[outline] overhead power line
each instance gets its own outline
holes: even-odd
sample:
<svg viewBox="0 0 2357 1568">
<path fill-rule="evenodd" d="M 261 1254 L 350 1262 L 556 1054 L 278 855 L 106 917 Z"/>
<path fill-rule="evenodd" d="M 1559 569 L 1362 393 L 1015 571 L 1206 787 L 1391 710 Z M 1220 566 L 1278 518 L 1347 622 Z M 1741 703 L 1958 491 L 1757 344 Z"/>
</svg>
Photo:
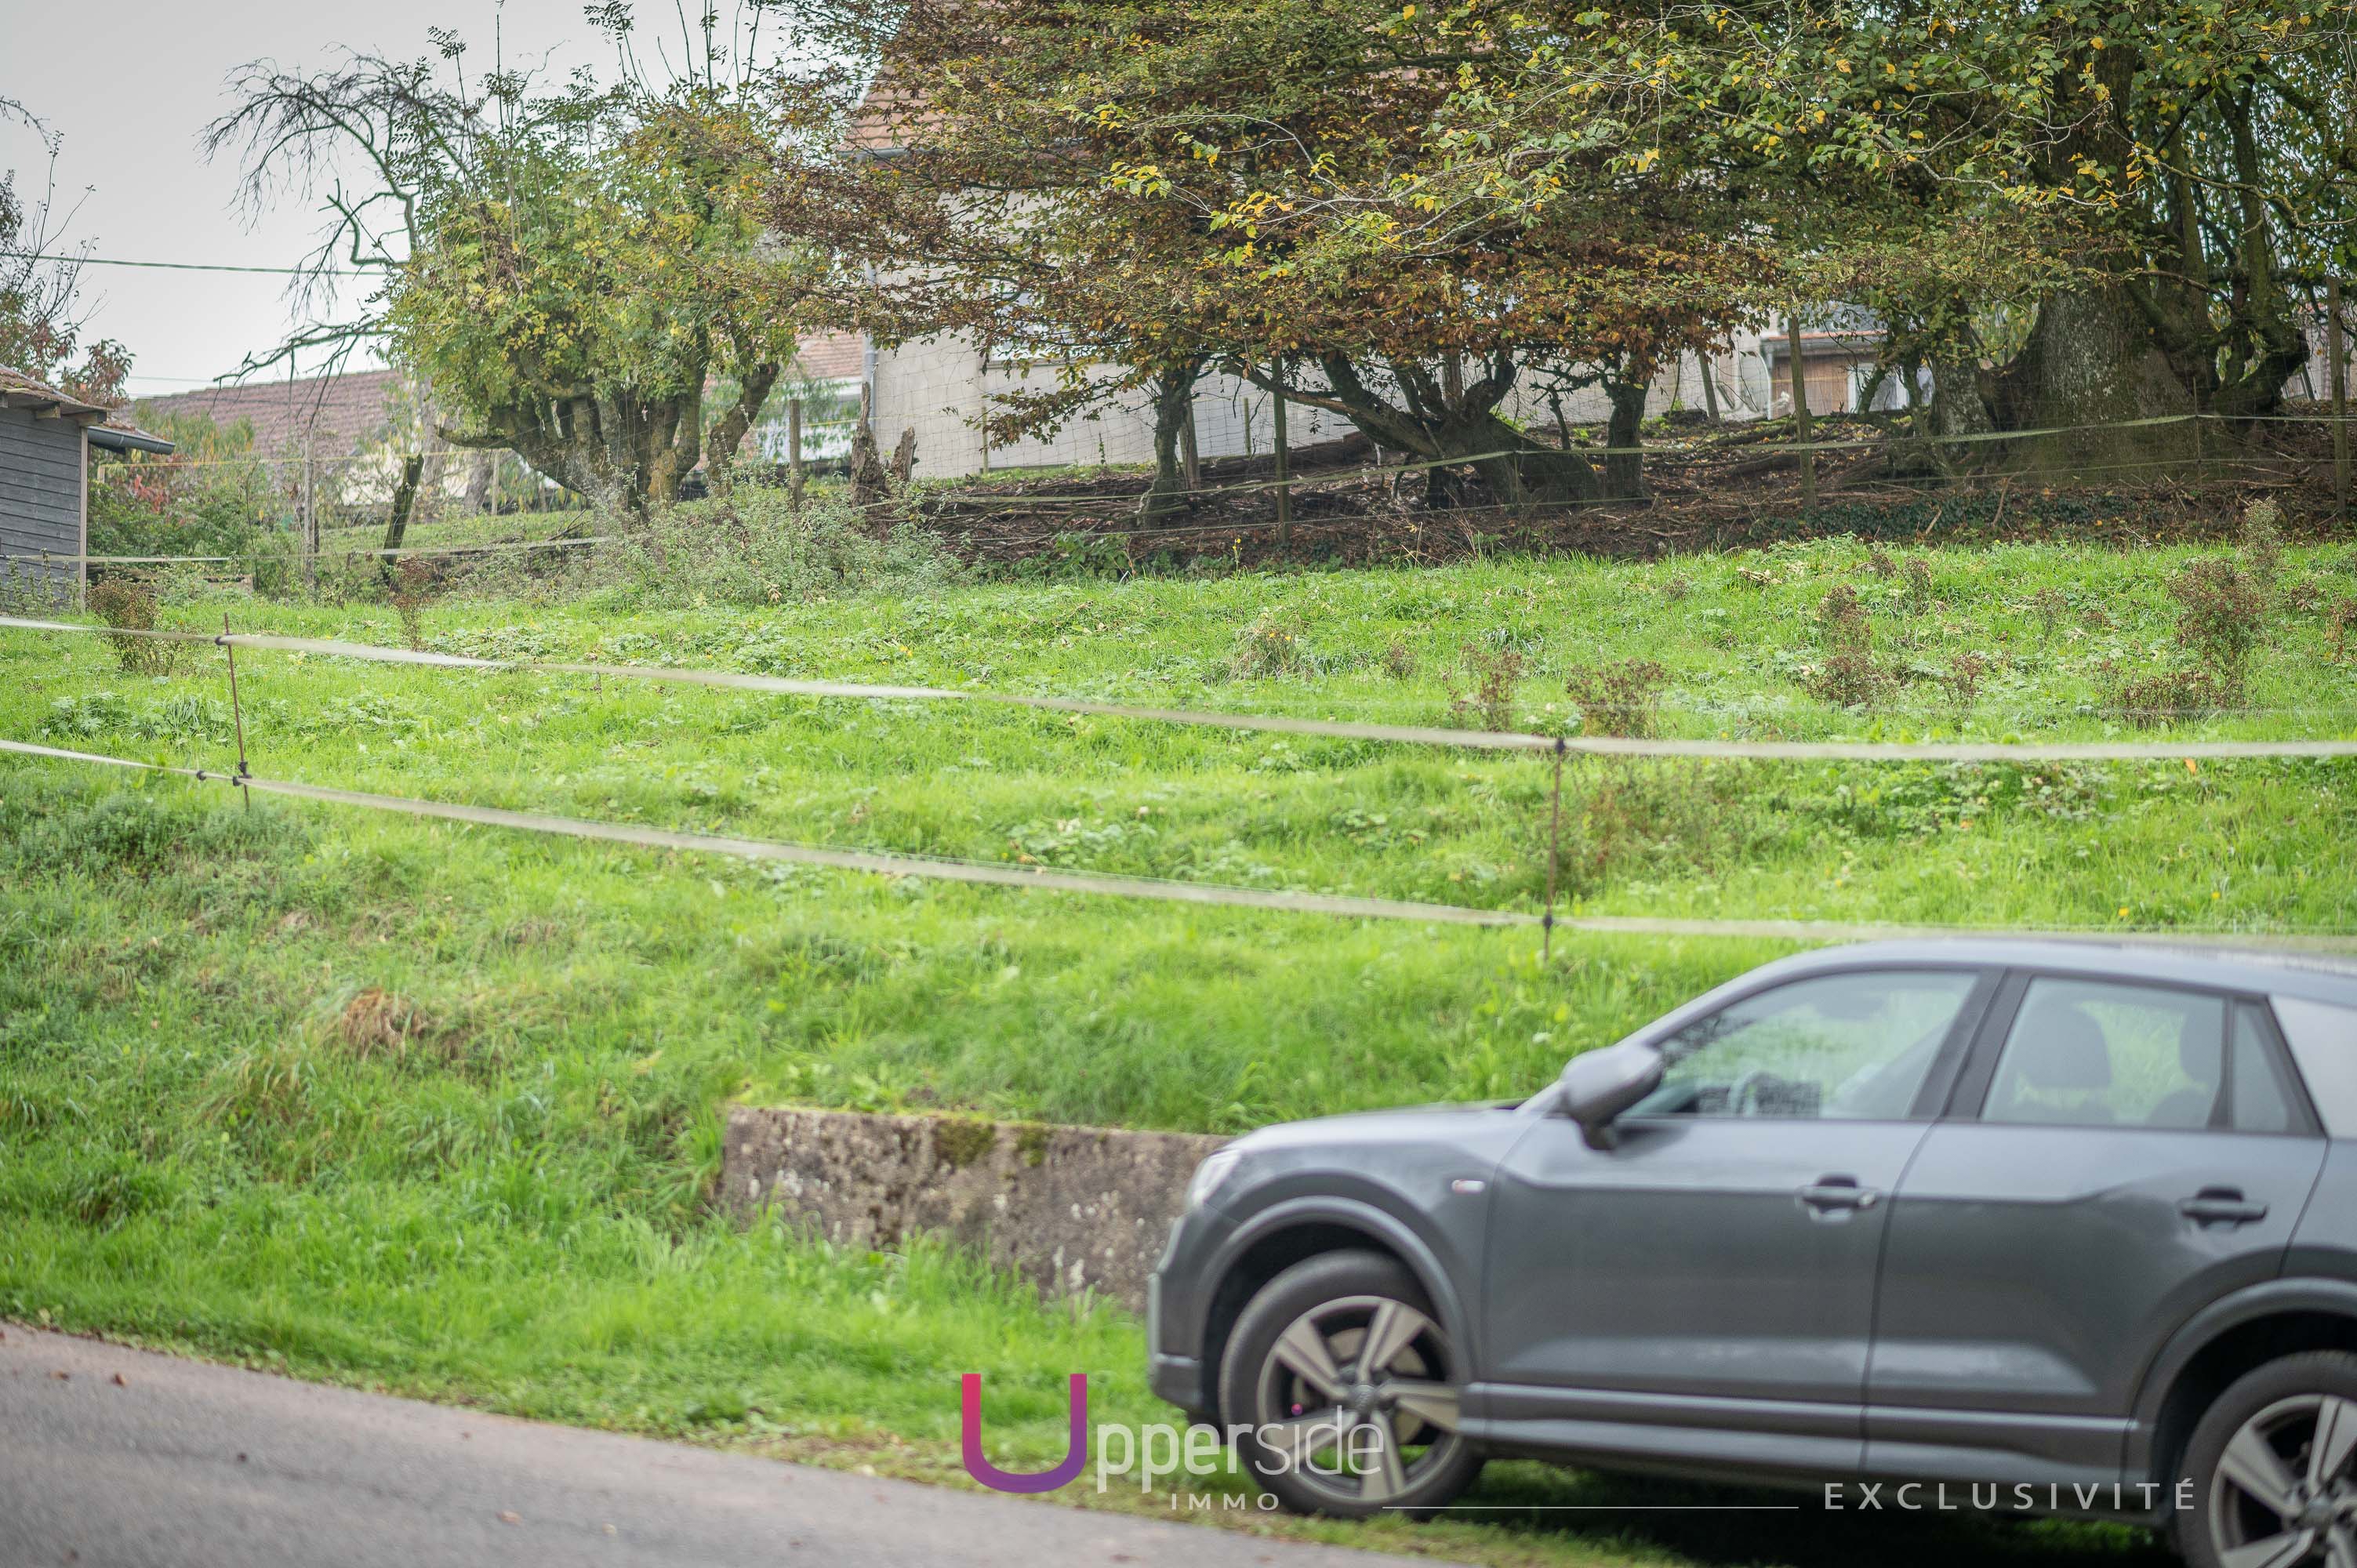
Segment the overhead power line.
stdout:
<svg viewBox="0 0 2357 1568">
<path fill-rule="evenodd" d="M 301 276 L 361 277 L 378 275 L 372 273 L 339 269 L 320 269 L 139 260 L 0 250 L 0 256 L 19 260 L 165 270 Z"/>
</svg>

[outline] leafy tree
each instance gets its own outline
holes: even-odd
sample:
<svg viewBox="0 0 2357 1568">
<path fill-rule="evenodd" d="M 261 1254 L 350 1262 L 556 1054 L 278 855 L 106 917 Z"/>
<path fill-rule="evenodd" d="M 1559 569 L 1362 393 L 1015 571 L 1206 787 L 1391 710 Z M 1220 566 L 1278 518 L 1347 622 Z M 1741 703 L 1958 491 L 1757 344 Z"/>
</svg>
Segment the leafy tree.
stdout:
<svg viewBox="0 0 2357 1568">
<path fill-rule="evenodd" d="M 850 119 L 849 156 L 790 158 L 779 182 L 779 226 L 803 231 L 838 215 L 828 239 L 888 274 L 870 323 L 885 337 L 958 327 L 1081 364 L 1101 357 L 1179 408 L 1187 366 L 1214 362 L 1295 402 L 1335 412 L 1387 448 L 1477 469 L 1483 490 L 1504 501 L 1581 499 L 1604 494 L 1606 481 L 1584 456 L 1531 438 L 1504 415 L 1508 399 L 1533 371 L 1585 365 L 1631 379 L 1723 331 L 1743 308 L 1760 266 L 1707 189 L 1698 194 L 1618 177 L 1599 161 L 1565 160 L 1562 177 L 1586 180 L 1595 199 L 1520 204 L 1482 189 L 1442 196 L 1442 173 L 1462 161 L 1435 130 L 1473 67 L 1464 42 L 1397 27 L 1401 10 L 1375 0 L 1219 0 L 1191 7 L 1006 0 L 985 8 L 919 4 L 884 13 L 857 7 L 831 34 L 840 55 L 875 60 L 879 86 Z M 1076 373 L 1073 385 L 1027 412 L 1058 415 L 1090 390 Z"/>
<path fill-rule="evenodd" d="M 303 74 L 257 63 L 237 80 L 241 106 L 207 132 L 210 150 L 240 149 L 250 200 L 271 201 L 292 190 L 320 194 L 328 215 L 306 299 L 328 302 L 334 272 L 371 274 L 376 285 L 357 309 L 300 331 L 264 361 L 306 348 L 374 340 L 434 386 L 434 403 L 464 417 L 439 435 L 456 446 L 506 447 L 569 489 L 636 513 L 670 498 L 700 458 L 724 486 L 738 443 L 793 349 L 801 317 L 791 281 L 796 252 L 764 243 L 744 173 L 770 132 L 748 91 L 749 67 L 726 65 L 707 25 L 703 59 L 679 75 L 651 82 L 630 45 L 630 11 L 614 4 L 591 12 L 617 43 L 618 81 L 603 87 L 587 71 L 548 92 L 524 72 L 497 69 L 470 88 L 460 38 L 436 31 L 442 65 L 354 54 L 330 70 Z M 738 394 L 718 418 L 706 420 L 706 385 L 726 375 Z M 347 188 L 333 172 L 355 162 L 368 172 L 363 187 Z"/>
<path fill-rule="evenodd" d="M 2294 306 L 2345 243 L 2357 120 L 2350 116 L 2351 13 L 2308 0 L 2048 0 L 2029 7 L 1990 0 L 1927 0 L 1857 6 L 1840 0 L 1697 0 L 1689 4 L 1442 7 L 1411 24 L 1460 38 L 1477 59 L 1448 109 L 1451 190 L 1484 189 L 1529 211 L 1559 198 L 1553 182 L 1564 162 L 1596 156 L 1681 188 L 1715 188 L 1743 207 L 1788 267 L 1795 297 L 1877 303 L 1893 322 L 1895 358 L 1938 368 L 1933 430 L 2018 429 L 2202 411 L 2236 416 L 2266 413 L 2304 354 Z M 2184 424 L 2023 444 L 2036 462 L 2163 455 L 2190 438 Z"/>
<path fill-rule="evenodd" d="M 48 159 L 48 177 L 41 194 L 29 203 L 16 187 L 16 170 L 0 172 L 0 363 L 16 368 L 86 403 L 112 406 L 127 401 L 124 387 L 133 361 L 127 349 L 112 338 L 83 343 L 84 317 L 79 313 L 80 271 L 89 245 L 70 246 L 64 236 L 72 225 L 74 209 L 59 209 L 55 177 L 61 138 L 13 99 L 0 98 L 0 123 L 15 120 L 39 136 Z"/>
</svg>

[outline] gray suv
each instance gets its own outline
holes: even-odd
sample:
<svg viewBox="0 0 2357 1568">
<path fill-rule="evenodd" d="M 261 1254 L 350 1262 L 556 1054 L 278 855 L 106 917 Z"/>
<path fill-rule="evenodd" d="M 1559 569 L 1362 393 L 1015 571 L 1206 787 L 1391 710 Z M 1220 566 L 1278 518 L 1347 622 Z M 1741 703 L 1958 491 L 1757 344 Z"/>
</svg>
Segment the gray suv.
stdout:
<svg viewBox="0 0 2357 1568">
<path fill-rule="evenodd" d="M 1443 1508 L 1493 1453 L 1573 1460 L 1603 1467 L 1827 1487 L 1830 1502 L 1940 1494 L 1954 1507 L 2118 1516 L 2171 1529 L 2193 1562 L 2229 1568 L 2357 1567 L 2357 968 L 2326 960 L 1994 940 L 1884 944 L 1815 951 L 1760 969 L 1570 1064 L 1554 1086 L 1523 1103 L 1359 1114 L 1265 1129 L 1214 1153 L 1198 1172 L 1149 1293 L 1151 1380 L 1158 1394 L 1224 1431 L 1261 1485 L 1288 1508 L 1344 1515 Z"/>
</svg>

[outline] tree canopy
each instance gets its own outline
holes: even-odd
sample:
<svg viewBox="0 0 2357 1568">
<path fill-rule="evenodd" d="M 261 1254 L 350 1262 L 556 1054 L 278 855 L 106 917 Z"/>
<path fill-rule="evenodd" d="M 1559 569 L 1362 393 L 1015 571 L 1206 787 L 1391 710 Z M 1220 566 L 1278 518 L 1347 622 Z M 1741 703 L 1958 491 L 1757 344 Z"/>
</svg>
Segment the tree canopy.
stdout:
<svg viewBox="0 0 2357 1568">
<path fill-rule="evenodd" d="M 258 63 L 240 75 L 240 106 L 207 134 L 214 150 L 238 149 L 255 201 L 298 190 L 318 194 L 327 215 L 313 274 L 359 269 L 376 280 L 359 309 L 291 337 L 278 353 L 370 338 L 435 387 L 436 403 L 459 418 L 439 435 L 456 446 L 508 448 L 570 489 L 634 511 L 672 497 L 700 459 L 724 485 L 739 442 L 794 350 L 802 319 L 791 281 L 799 250 L 766 238 L 752 204 L 775 124 L 744 70 L 706 32 L 705 56 L 688 68 L 651 78 L 638 68 L 628 6 L 606 5 L 591 14 L 615 42 L 619 70 L 608 82 L 583 70 L 553 88 L 501 66 L 468 82 L 463 39 L 437 32 L 440 62 L 353 54 L 329 70 L 303 73 Z M 723 377 L 734 396 L 716 419 L 706 417 L 706 387 Z M 366 174 L 350 189 L 331 171 L 355 166 Z"/>
<path fill-rule="evenodd" d="M 2298 308 L 2330 265 L 2348 261 L 2348 180 L 2357 149 L 2350 13 L 2312 0 L 1214 0 L 1181 8 L 1120 0 L 915 1 L 897 6 L 813 5 L 828 64 L 790 93 L 802 134 L 777 161 L 770 220 L 853 261 L 837 282 L 870 284 L 859 322 L 888 338 L 959 328 L 1047 359 L 1118 364 L 1128 385 L 1210 361 L 1273 385 L 1277 354 L 1303 361 L 1289 395 L 1343 414 L 1384 446 L 1434 458 L 1486 458 L 1485 485 L 1501 499 L 1576 498 L 1600 489 L 1583 458 L 1534 443 L 1500 413 L 1514 387 L 1598 381 L 1630 415 L 1658 369 L 1744 320 L 1836 301 L 1870 306 L 1887 325 L 1886 361 L 1936 372 L 1929 431 L 2028 429 L 2197 411 L 2239 418 L 2271 410 L 2305 351 Z M 1004 417 L 1051 421 L 1104 386 L 1077 377 Z M 2070 441 L 2063 456 L 2169 443 L 2175 432 Z M 838 138 L 806 134 L 833 113 Z"/>
</svg>

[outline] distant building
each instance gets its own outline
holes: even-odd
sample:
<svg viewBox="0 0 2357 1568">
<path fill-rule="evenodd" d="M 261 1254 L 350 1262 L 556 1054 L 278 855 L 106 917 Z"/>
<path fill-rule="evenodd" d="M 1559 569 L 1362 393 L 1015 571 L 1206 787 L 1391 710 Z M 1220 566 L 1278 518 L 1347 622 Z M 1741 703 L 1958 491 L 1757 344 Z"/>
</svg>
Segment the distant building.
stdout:
<svg viewBox="0 0 2357 1568">
<path fill-rule="evenodd" d="M 803 336 L 795 359 L 773 392 L 762 417 L 747 435 L 746 454 L 768 464 L 784 464 L 792 460 L 791 429 L 786 403 L 798 397 L 802 403 L 802 457 L 809 463 L 847 456 L 866 360 L 866 341 L 856 333 L 826 332 Z"/>
<path fill-rule="evenodd" d="M 87 581 L 86 563 L 42 563 L 43 554 L 78 558 L 88 553 L 88 480 L 92 450 L 172 453 L 173 444 L 139 429 L 124 412 L 76 399 L 15 369 L 0 367 L 0 581 L 17 585 L 29 579 L 45 594 L 62 595 Z"/>
<path fill-rule="evenodd" d="M 1864 402 L 1874 379 L 1888 331 L 1881 318 L 1871 311 L 1840 304 L 1804 317 L 1800 335 L 1802 368 L 1808 409 L 1813 415 L 1868 412 Z M 1789 417 L 1792 412 L 1789 370 L 1791 345 L 1782 322 L 1756 339 L 1763 384 L 1750 401 L 1763 403 L 1770 417 Z M 1871 412 L 1890 412 L 1909 407 L 1904 373 L 1893 368 L 1875 391 Z M 1928 374 L 1918 389 L 1922 399 L 1929 400 Z"/>
</svg>

